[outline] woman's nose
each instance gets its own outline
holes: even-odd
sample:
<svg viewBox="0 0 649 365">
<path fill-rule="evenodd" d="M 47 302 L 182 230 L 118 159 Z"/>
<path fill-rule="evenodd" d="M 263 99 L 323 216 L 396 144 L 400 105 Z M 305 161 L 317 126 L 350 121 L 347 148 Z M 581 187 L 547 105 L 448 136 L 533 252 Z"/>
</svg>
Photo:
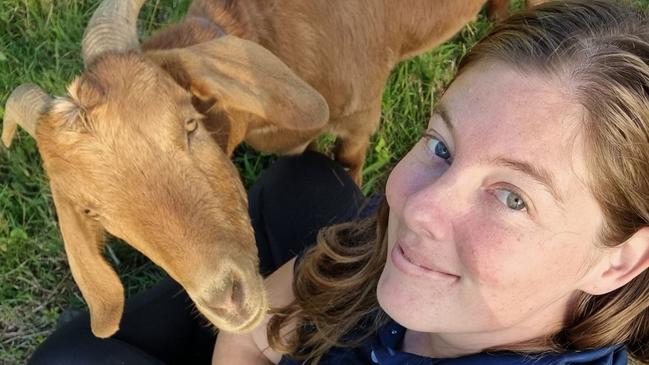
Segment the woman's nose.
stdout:
<svg viewBox="0 0 649 365">
<path fill-rule="evenodd" d="M 404 222 L 409 229 L 423 236 L 439 241 L 450 240 L 454 219 L 463 205 L 459 185 L 456 180 L 452 175 L 446 174 L 436 180 L 426 184 L 419 184 L 416 190 L 411 190 L 405 200 L 402 213 Z"/>
</svg>

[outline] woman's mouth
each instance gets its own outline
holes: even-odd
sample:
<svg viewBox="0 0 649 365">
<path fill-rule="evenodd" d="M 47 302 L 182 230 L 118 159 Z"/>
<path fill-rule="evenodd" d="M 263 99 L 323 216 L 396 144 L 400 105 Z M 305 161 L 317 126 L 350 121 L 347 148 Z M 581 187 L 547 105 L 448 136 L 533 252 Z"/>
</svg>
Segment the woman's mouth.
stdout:
<svg viewBox="0 0 649 365">
<path fill-rule="evenodd" d="M 414 252 L 405 249 L 397 242 L 394 246 L 390 255 L 392 262 L 396 268 L 406 274 L 414 276 L 425 276 L 437 279 L 451 280 L 455 281 L 460 277 L 443 271 L 437 270 L 419 262 L 419 259 Z"/>
</svg>

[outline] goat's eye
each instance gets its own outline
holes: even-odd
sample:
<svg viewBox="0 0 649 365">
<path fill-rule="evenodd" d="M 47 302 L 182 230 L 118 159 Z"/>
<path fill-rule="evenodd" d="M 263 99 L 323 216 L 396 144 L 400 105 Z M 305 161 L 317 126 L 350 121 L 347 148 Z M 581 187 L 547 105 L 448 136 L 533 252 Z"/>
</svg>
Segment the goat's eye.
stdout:
<svg viewBox="0 0 649 365">
<path fill-rule="evenodd" d="M 197 129 L 198 125 L 198 121 L 195 119 L 191 119 L 187 121 L 185 125 L 185 128 L 189 134 L 193 132 Z"/>
<path fill-rule="evenodd" d="M 89 208 L 85 208 L 82 210 L 84 215 L 89 218 L 95 219 L 98 218 L 98 213 L 94 210 Z"/>
</svg>

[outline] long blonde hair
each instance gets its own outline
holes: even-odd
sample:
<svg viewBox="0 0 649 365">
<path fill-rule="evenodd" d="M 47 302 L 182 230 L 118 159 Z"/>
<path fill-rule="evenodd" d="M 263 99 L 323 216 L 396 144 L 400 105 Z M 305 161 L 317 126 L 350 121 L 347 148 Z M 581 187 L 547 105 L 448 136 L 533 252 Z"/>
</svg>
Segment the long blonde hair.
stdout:
<svg viewBox="0 0 649 365">
<path fill-rule="evenodd" d="M 627 4 L 601 0 L 571 0 L 545 4 L 535 9 L 518 13 L 498 25 L 463 58 L 458 73 L 475 63 L 487 60 L 503 62 L 523 72 L 559 77 L 570 85 L 573 96 L 588 111 L 583 126 L 588 151 L 589 185 L 604 214 L 605 220 L 600 233 L 600 241 L 609 248 L 623 243 L 640 228 L 649 225 L 649 24 L 646 15 Z M 276 310 L 268 328 L 271 347 L 316 364 L 333 346 L 355 346 L 385 323 L 387 318 L 378 305 L 376 287 L 386 259 L 385 233 L 388 208 L 384 203 L 377 216 L 364 221 L 330 227 L 319 232 L 317 245 L 307 252 L 296 269 L 293 287 L 296 299 L 291 305 Z M 645 271 L 623 287 L 609 293 L 597 296 L 581 293 L 576 306 L 561 331 L 527 346 L 535 351 L 541 348 L 552 351 L 585 350 L 625 343 L 632 357 L 649 363 L 649 272 Z M 287 337 L 280 336 L 280 329 L 291 320 L 297 324 L 297 330 Z M 519 350 L 526 348 L 522 343 L 501 350 Z"/>
</svg>

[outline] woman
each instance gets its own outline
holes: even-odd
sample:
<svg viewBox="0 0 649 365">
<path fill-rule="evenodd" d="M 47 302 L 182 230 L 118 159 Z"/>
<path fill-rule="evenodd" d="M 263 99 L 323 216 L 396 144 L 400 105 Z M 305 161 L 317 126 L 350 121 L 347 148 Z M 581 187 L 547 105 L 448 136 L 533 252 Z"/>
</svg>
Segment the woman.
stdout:
<svg viewBox="0 0 649 365">
<path fill-rule="evenodd" d="M 386 205 L 369 221 L 334 226 L 320 233 L 317 245 L 295 261 L 291 261 L 266 279 L 272 306 L 279 307 L 267 321 L 249 335 L 219 334 L 214 351 L 213 364 L 302 363 L 339 364 L 523 364 L 624 364 L 627 353 L 641 361 L 649 361 L 649 153 L 649 22 L 627 6 L 600 0 L 553 3 L 517 15 L 496 27 L 462 62 L 457 75 L 436 108 L 423 138 L 393 170 L 386 185 Z"/>
</svg>

